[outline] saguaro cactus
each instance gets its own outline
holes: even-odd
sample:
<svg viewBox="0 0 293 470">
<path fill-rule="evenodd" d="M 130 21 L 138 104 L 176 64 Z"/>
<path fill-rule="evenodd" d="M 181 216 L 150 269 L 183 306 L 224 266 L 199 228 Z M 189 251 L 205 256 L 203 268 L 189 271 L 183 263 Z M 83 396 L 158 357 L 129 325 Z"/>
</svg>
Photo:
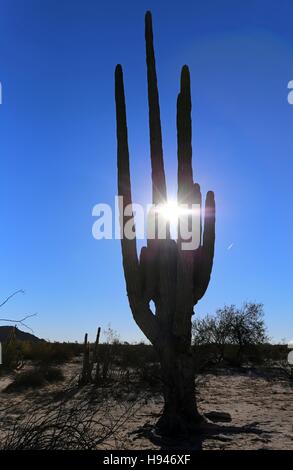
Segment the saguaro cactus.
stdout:
<svg viewBox="0 0 293 470">
<path fill-rule="evenodd" d="M 129 303 L 135 321 L 157 351 L 160 359 L 164 389 L 164 411 L 157 424 L 158 431 L 166 435 L 188 433 L 197 429 L 202 418 L 197 409 L 194 389 L 195 377 L 194 363 L 191 348 L 191 319 L 194 307 L 204 294 L 209 283 L 213 262 L 215 234 L 215 205 L 213 192 L 208 192 L 205 204 L 204 228 L 203 233 L 200 225 L 200 246 L 192 251 L 183 250 L 180 237 L 175 242 L 168 232 L 165 240 L 149 240 L 138 258 L 135 239 L 130 240 L 123 236 L 121 242 L 124 272 Z M 146 52 L 149 108 L 150 143 L 153 204 L 167 203 L 167 195 L 163 157 L 159 100 L 153 43 L 152 20 L 150 12 L 146 12 L 145 21 Z M 193 204 L 201 204 L 201 194 L 199 185 L 193 182 L 191 133 L 191 105 L 189 69 L 186 65 L 182 68 L 180 90 L 177 102 L 178 179 L 178 203 Z M 118 176 L 118 194 L 123 197 L 123 204 L 120 210 L 120 221 L 123 231 L 126 223 L 133 220 L 134 215 L 125 215 L 124 210 L 127 205 L 132 204 L 126 112 L 122 67 L 117 65 L 115 73 L 115 97 L 116 101 Z M 155 313 L 150 309 L 150 300 L 155 303 Z"/>
</svg>

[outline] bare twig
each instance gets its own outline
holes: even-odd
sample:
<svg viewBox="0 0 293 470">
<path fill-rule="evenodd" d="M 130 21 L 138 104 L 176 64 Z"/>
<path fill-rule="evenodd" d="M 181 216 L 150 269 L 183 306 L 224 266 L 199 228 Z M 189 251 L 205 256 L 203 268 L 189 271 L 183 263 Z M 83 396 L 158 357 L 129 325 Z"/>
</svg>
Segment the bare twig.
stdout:
<svg viewBox="0 0 293 470">
<path fill-rule="evenodd" d="M 24 294 L 24 290 L 20 289 L 21 290 L 18 290 L 9 295 L 0 305 L 0 308 L 4 305 L 13 297 L 19 293 L 20 293 Z"/>
<path fill-rule="evenodd" d="M 29 314 L 24 317 L 23 318 L 18 320 L 14 319 L 12 319 L 0 318 L 0 321 L 5 322 L 17 323 L 25 327 L 31 331 L 33 332 L 33 329 L 31 328 L 23 322 L 29 318 L 33 317 L 37 315 L 37 313 L 33 313 L 35 314 Z"/>
<path fill-rule="evenodd" d="M 145 402 L 146 394 L 137 396 L 136 400 L 132 403 L 116 403 L 101 391 L 101 395 L 97 396 L 95 402 L 91 402 L 86 394 L 77 401 L 62 400 L 58 403 L 49 401 L 40 405 L 26 408 L 9 429 L 1 426 L 5 435 L 0 445 L 1 450 L 27 450 L 31 449 L 38 450 L 68 450 L 113 448 L 122 448 L 125 437 L 123 430 L 126 422 L 133 418 L 141 409 Z M 116 404 L 114 412 L 113 408 L 114 402 Z"/>
</svg>

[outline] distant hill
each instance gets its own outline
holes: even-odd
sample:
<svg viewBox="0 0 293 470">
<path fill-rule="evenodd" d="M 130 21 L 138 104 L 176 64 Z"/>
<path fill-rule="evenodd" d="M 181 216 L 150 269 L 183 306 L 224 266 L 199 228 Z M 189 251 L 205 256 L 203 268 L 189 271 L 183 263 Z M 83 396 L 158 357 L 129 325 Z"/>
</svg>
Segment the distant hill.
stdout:
<svg viewBox="0 0 293 470">
<path fill-rule="evenodd" d="M 39 338 L 32 334 L 27 332 L 22 331 L 17 328 L 15 328 L 15 335 L 16 339 L 21 341 L 38 342 L 43 342 L 44 340 Z M 13 326 L 0 326 L 0 342 L 4 342 L 10 337 L 13 332 L 14 328 Z"/>
</svg>

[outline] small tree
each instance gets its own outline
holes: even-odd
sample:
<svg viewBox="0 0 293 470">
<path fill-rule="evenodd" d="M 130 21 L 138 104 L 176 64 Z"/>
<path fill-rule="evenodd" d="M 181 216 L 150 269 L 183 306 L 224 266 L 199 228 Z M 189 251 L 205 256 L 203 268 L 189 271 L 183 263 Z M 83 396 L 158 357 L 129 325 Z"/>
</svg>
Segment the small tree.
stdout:
<svg viewBox="0 0 293 470">
<path fill-rule="evenodd" d="M 217 363 L 219 363 L 224 359 L 224 355 L 226 346 L 229 342 L 229 329 L 227 326 L 227 322 L 226 315 L 223 315 L 219 309 L 214 316 L 208 315 L 202 319 L 195 319 L 192 324 L 193 340 L 194 345 L 197 346 L 213 345 L 216 350 L 215 358 Z"/>
<path fill-rule="evenodd" d="M 241 309 L 235 309 L 235 311 L 231 310 L 230 314 L 231 322 L 231 340 L 232 344 L 236 344 L 238 347 L 238 360 L 241 365 L 244 351 L 247 346 L 264 344 L 268 339 L 264 318 L 263 305 L 255 303 L 245 303 Z"/>
<path fill-rule="evenodd" d="M 193 325 L 193 339 L 195 345 L 214 344 L 218 352 L 217 359 L 219 362 L 224 359 L 225 350 L 227 345 L 237 345 L 237 360 L 240 365 L 243 361 L 243 353 L 247 347 L 262 344 L 268 340 L 264 319 L 263 305 L 258 303 L 245 303 L 242 307 L 238 309 L 235 305 L 225 306 L 217 311 L 214 317 L 208 315 L 204 318 L 194 320 Z"/>
</svg>

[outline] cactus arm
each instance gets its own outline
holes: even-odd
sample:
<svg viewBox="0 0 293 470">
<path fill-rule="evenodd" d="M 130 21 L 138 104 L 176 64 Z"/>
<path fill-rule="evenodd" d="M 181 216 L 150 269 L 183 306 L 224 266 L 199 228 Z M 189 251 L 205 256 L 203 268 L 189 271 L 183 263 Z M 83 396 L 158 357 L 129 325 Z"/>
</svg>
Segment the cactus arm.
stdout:
<svg viewBox="0 0 293 470">
<path fill-rule="evenodd" d="M 203 296 L 208 286 L 212 269 L 214 255 L 215 235 L 215 201 L 214 194 L 211 190 L 206 195 L 205 210 L 204 228 L 202 249 L 203 269 L 202 293 L 202 297 Z"/>
<path fill-rule="evenodd" d="M 214 253 L 215 231 L 215 200 L 213 191 L 208 191 L 206 198 L 205 207 L 204 233 L 203 236 L 203 247 L 204 251 L 209 253 L 210 260 L 212 260 Z"/>
<path fill-rule="evenodd" d="M 149 120 L 150 148 L 152 179 L 152 201 L 154 205 L 167 203 L 167 192 L 163 156 L 162 138 L 160 112 L 159 99 L 153 39 L 152 17 L 150 11 L 145 14 L 145 32 L 146 54 L 148 94 Z M 144 257 L 145 265 L 146 294 L 149 299 L 155 300 L 158 293 L 158 275 L 159 267 L 157 263 L 159 246 L 156 240 L 147 239 L 147 250 Z M 170 227 L 168 223 L 166 226 L 166 238 L 170 239 Z M 159 215 L 156 215 L 156 234 Z M 160 309 L 156 309 L 157 315 Z"/>
<path fill-rule="evenodd" d="M 181 204 L 187 203 L 189 204 L 195 202 L 192 200 L 193 192 L 193 182 L 192 159 L 192 145 L 191 140 L 192 136 L 191 123 L 191 105 L 190 82 L 190 76 L 188 67 L 186 65 L 182 67 L 181 75 L 180 92 L 177 101 L 177 130 L 178 152 L 178 203 Z"/>
<path fill-rule="evenodd" d="M 195 229 L 198 230 L 199 230 L 199 244 L 201 244 L 202 238 L 202 198 L 200 186 L 198 183 L 194 183 L 194 197 L 193 204 L 197 204 L 199 208 L 200 213 L 199 216 L 199 227 Z"/>
<path fill-rule="evenodd" d="M 152 176 L 152 184 L 153 204 L 167 203 L 167 195 L 166 182 L 164 168 L 162 142 L 161 124 L 160 115 L 159 98 L 157 82 L 156 68 L 153 41 L 152 18 L 150 11 L 145 14 L 145 30 L 146 52 L 147 73 L 148 91 L 149 115 L 150 141 Z"/>
<path fill-rule="evenodd" d="M 194 305 L 202 298 L 205 293 L 209 283 L 213 264 L 215 239 L 215 201 L 213 191 L 208 191 L 206 198 L 205 207 L 204 230 L 202 244 L 199 249 L 195 251 L 194 256 L 195 271 L 194 288 Z"/>
<path fill-rule="evenodd" d="M 124 237 L 124 228 L 126 222 L 133 220 L 134 216 L 132 212 L 128 217 L 123 214 L 126 207 L 132 204 L 129 159 L 128 140 L 125 102 L 123 78 L 123 74 L 121 66 L 117 65 L 115 72 L 115 89 L 116 109 L 117 131 L 117 142 L 118 186 L 118 195 L 123 197 L 123 203 L 120 209 L 120 224 L 123 231 L 121 241 L 124 271 L 125 275 L 127 290 L 130 302 L 132 302 L 139 296 L 138 273 L 138 261 L 136 245 L 136 237 L 130 240 Z"/>
<path fill-rule="evenodd" d="M 178 203 L 191 205 L 194 201 L 195 190 L 193 182 L 192 161 L 191 128 L 191 107 L 190 84 L 190 79 L 188 67 L 184 66 L 181 73 L 181 78 L 180 91 L 177 101 L 177 133 L 178 155 Z M 176 337 L 180 338 L 183 343 L 190 344 L 190 325 L 193 308 L 193 255 L 191 251 L 182 249 L 181 245 L 182 241 L 180 235 L 180 224 L 186 224 L 190 216 L 185 214 L 179 218 L 178 248 L 177 267 L 176 311 L 174 316 L 173 331 Z"/>
<path fill-rule="evenodd" d="M 157 325 L 156 320 L 150 309 L 146 300 L 142 294 L 141 282 L 138 258 L 136 244 L 136 238 L 130 239 L 124 237 L 124 231 L 125 223 L 134 219 L 133 213 L 127 216 L 124 215 L 125 207 L 132 204 L 128 142 L 125 97 L 123 79 L 123 74 L 121 66 L 117 65 L 115 72 L 115 90 L 116 112 L 117 138 L 117 155 L 118 177 L 118 195 L 123 197 L 123 203 L 120 209 L 120 223 L 122 231 L 121 243 L 124 274 L 126 282 L 126 287 L 130 305 L 134 319 L 138 325 L 151 342 L 156 342 L 157 334 Z"/>
</svg>

